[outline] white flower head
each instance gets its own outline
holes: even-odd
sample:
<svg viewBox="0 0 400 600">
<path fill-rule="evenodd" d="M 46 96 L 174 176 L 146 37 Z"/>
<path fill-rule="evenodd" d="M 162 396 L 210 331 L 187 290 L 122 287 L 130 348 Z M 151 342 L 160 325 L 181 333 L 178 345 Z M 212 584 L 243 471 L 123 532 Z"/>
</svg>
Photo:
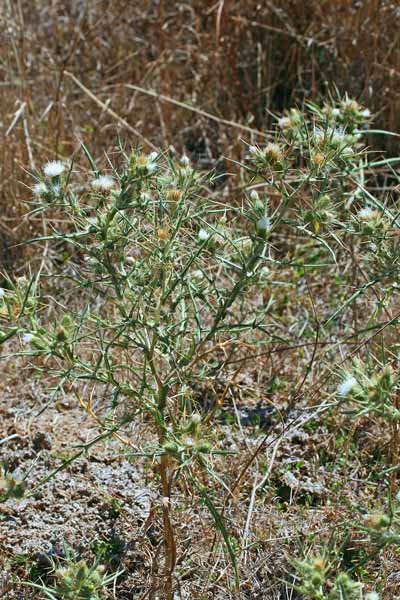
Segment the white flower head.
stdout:
<svg viewBox="0 0 400 600">
<path fill-rule="evenodd" d="M 202 281 L 200 280 L 204 279 L 204 275 L 202 271 L 200 269 L 195 271 L 192 274 L 192 278 L 196 281 Z"/>
<path fill-rule="evenodd" d="M 0 288 L 0 299 L 4 297 L 5 295 L 5 290 L 2 288 Z"/>
<path fill-rule="evenodd" d="M 368 220 L 372 218 L 375 214 L 376 211 L 369 207 L 365 207 L 358 211 L 357 215 L 359 219 L 364 220 Z"/>
<path fill-rule="evenodd" d="M 46 185 L 44 182 L 40 182 L 36 184 L 35 184 L 32 189 L 34 195 L 39 197 L 40 196 L 44 195 L 48 190 Z"/>
<path fill-rule="evenodd" d="M 348 376 L 338 387 L 337 391 L 340 396 L 345 397 L 350 393 L 350 392 L 358 383 L 355 377 L 351 376 Z"/>
<path fill-rule="evenodd" d="M 380 600 L 380 597 L 378 593 L 374 592 L 367 593 L 365 600 Z"/>
<path fill-rule="evenodd" d="M 369 109 L 367 108 L 368 109 L 364 109 L 361 114 L 363 118 L 369 118 L 371 115 L 371 113 Z"/>
<path fill-rule="evenodd" d="M 292 125 L 290 117 L 285 116 L 278 119 L 278 123 L 279 127 L 284 128 L 282 129 L 288 128 Z"/>
<path fill-rule="evenodd" d="M 251 145 L 248 149 L 251 154 L 255 154 L 260 150 L 256 147 L 258 146 Z"/>
<path fill-rule="evenodd" d="M 146 168 L 149 174 L 154 173 L 157 168 L 157 164 L 154 162 L 149 162 L 146 167 Z"/>
<path fill-rule="evenodd" d="M 338 108 L 333 108 L 332 110 L 332 114 L 335 118 L 336 117 L 340 116 L 340 109 Z"/>
<path fill-rule="evenodd" d="M 46 176 L 51 177 L 51 178 L 60 176 L 63 173 L 65 169 L 65 165 L 60 161 L 50 161 L 44 166 L 43 170 Z"/>
<path fill-rule="evenodd" d="M 316 141 L 318 142 L 324 139 L 325 135 L 325 133 L 320 127 L 316 126 L 314 128 L 313 135 Z"/>
<path fill-rule="evenodd" d="M 190 161 L 189 157 L 185 154 L 183 154 L 180 160 L 181 164 L 185 167 L 189 166 L 190 162 Z"/>
<path fill-rule="evenodd" d="M 343 127 L 339 127 L 332 129 L 328 129 L 327 133 L 332 141 L 340 143 L 344 141 L 345 135 L 345 131 Z"/>
<path fill-rule="evenodd" d="M 350 146 L 345 146 L 342 150 L 342 155 L 346 156 L 350 156 L 350 155 L 354 154 L 354 149 Z"/>
<path fill-rule="evenodd" d="M 260 231 L 266 231 L 270 229 L 271 228 L 271 224 L 270 220 L 267 216 L 263 216 L 265 217 L 260 218 L 257 223 L 257 229 Z"/>
<path fill-rule="evenodd" d="M 108 190 L 112 188 L 115 182 L 113 178 L 107 175 L 103 175 L 98 177 L 91 182 L 91 186 L 95 189 L 100 190 L 104 190 L 104 191 Z"/>
<path fill-rule="evenodd" d="M 24 335 L 23 333 L 22 340 L 23 344 L 29 344 L 32 340 L 34 336 L 33 334 L 29 333 L 25 333 Z"/>
<path fill-rule="evenodd" d="M 159 154 L 158 152 L 154 151 L 150 153 L 149 156 L 150 161 L 153 162 L 158 158 Z"/>
<path fill-rule="evenodd" d="M 198 237 L 200 241 L 204 241 L 208 240 L 210 236 L 208 232 L 204 229 L 200 229 L 198 233 Z"/>
</svg>

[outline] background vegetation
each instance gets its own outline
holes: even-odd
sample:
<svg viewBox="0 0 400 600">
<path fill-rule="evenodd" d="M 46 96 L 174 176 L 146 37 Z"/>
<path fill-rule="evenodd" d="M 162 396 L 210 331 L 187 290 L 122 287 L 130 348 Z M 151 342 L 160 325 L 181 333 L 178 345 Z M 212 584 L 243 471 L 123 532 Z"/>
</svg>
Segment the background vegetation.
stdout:
<svg viewBox="0 0 400 600">
<path fill-rule="evenodd" d="M 360 100 L 377 114 L 377 126 L 396 131 L 400 122 L 398 99 L 400 88 L 400 43 L 398 34 L 400 15 L 396 2 L 373 0 L 354 2 L 349 0 L 300 2 L 295 0 L 279 2 L 249 0 L 168 2 L 144 2 L 87 0 L 81 1 L 4 0 L 0 9 L 3 32 L 0 40 L 1 62 L 0 66 L 1 108 L 0 134 L 2 138 L 0 200 L 2 208 L 3 261 L 8 258 L 10 239 L 21 234 L 20 211 L 21 181 L 26 181 L 24 169 L 32 169 L 48 158 L 71 156 L 82 138 L 95 156 L 100 157 L 119 133 L 124 139 L 139 140 L 132 127 L 158 147 L 165 148 L 171 144 L 179 151 L 185 150 L 205 167 L 215 166 L 223 155 L 243 152 L 238 142 L 245 132 L 168 102 L 157 101 L 130 87 L 136 85 L 209 113 L 220 119 L 237 122 L 265 132 L 272 125 L 270 111 L 282 111 L 304 101 L 320 99 L 337 86 L 340 91 Z M 385 139 L 378 147 L 388 146 L 394 152 L 393 141 Z"/>
<path fill-rule="evenodd" d="M 400 120 L 400 9 L 394 1 L 257 1 L 236 0 L 171 2 L 6 0 L 1 4 L 0 71 L 0 207 L 0 266 L 3 277 L 0 318 L 13 321 L 2 364 L 0 451 L 3 474 L 0 480 L 3 569 L 0 590 L 5 598 L 172 598 L 233 598 L 343 600 L 400 598 L 398 459 L 399 455 L 398 338 L 398 136 Z M 85 251 L 111 247 L 123 266 L 125 246 L 132 262 L 142 255 L 134 246 L 139 243 L 145 255 L 139 282 L 154 300 L 163 257 L 159 250 L 176 226 L 176 266 L 197 253 L 198 236 L 208 254 L 200 257 L 194 287 L 202 302 L 211 293 L 210 314 L 221 315 L 213 299 L 230 302 L 229 290 L 239 263 L 244 299 L 232 307 L 225 330 L 212 333 L 218 352 L 215 359 L 201 356 L 201 377 L 189 383 L 194 421 L 174 405 L 180 426 L 162 431 L 155 451 L 153 413 L 147 408 L 129 424 L 117 409 L 114 416 L 131 443 L 121 451 L 121 439 L 109 435 L 108 393 L 63 379 L 62 359 L 71 360 L 70 342 L 82 356 L 83 371 L 90 362 L 90 344 L 79 346 L 84 319 L 89 340 L 106 338 L 116 305 L 124 313 L 124 295 L 117 304 L 97 301 L 93 315 L 82 308 L 86 290 Z M 166 543 L 165 494 L 160 494 L 157 468 L 138 453 L 150 444 L 150 457 L 166 456 L 170 464 L 205 466 L 212 445 L 212 469 L 187 471 L 171 493 L 173 542 Z M 196 172 L 213 171 L 215 178 L 201 180 L 201 194 L 208 199 L 197 224 L 196 195 L 190 196 L 192 216 L 185 221 L 170 203 L 183 203 L 193 167 Z M 150 202 L 143 208 L 144 236 L 128 198 L 133 188 L 167 198 L 166 224 Z M 308 113 L 307 124 L 277 128 L 278 117 L 295 107 Z M 97 237 L 84 249 L 70 243 L 64 235 L 83 230 L 89 220 Z M 105 185 L 86 191 L 90 180 L 108 172 L 122 189 L 118 203 Z M 56 159 L 64 162 L 61 181 L 43 177 L 43 164 Z M 147 181 L 160 150 L 170 152 L 168 170 Z M 172 580 L 165 587 L 165 569 L 176 541 L 178 552 Z M 268 269 L 252 273 L 267 238 Z M 36 194 L 39 208 L 26 207 L 40 178 L 49 187 Z M 348 116 L 339 125 L 330 111 L 318 112 L 325 102 Z M 152 332 L 153 314 L 143 306 L 141 321 Z M 209 245 L 201 225 L 210 226 L 217 240 Z M 41 235 L 49 237 L 37 246 L 19 243 Z M 111 267 L 102 256 L 95 268 L 102 275 Z M 368 149 L 359 144 L 356 127 L 369 126 L 362 138 Z M 195 451 L 184 437 L 190 427 L 195 434 Z M 72 163 L 78 182 L 63 179 Z M 34 357 L 29 349 L 33 333 L 38 335 Z M 52 185 L 66 186 L 62 201 Z M 32 274 L 42 274 L 40 295 Z M 233 230 L 244 245 L 236 247 L 231 240 Z M 177 267 L 173 292 L 183 279 Z M 264 315 L 256 327 L 247 316 Z M 116 330 L 125 332 L 125 322 L 114 321 Z M 71 283 L 78 273 L 80 294 Z M 186 331 L 183 340 L 195 352 Z M 200 440 L 199 418 L 206 431 Z M 346 103 L 345 93 L 360 104 Z M 89 205 L 77 209 L 82 196 Z M 73 219 L 67 214 L 76 199 Z M 106 233 L 117 213 L 118 223 Z"/>
</svg>

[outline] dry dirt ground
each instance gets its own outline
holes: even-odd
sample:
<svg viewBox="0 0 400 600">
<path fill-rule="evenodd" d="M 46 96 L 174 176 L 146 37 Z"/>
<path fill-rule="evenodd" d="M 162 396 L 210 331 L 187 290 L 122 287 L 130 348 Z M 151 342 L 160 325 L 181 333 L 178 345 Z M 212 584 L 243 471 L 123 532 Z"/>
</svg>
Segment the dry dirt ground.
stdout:
<svg viewBox="0 0 400 600">
<path fill-rule="evenodd" d="M 28 489 L 32 495 L 20 500 L 10 499 L 0 505 L 0 597 L 9 600 L 42 599 L 41 593 L 23 585 L 23 581 L 47 581 L 51 559 L 62 565 L 65 548 L 92 563 L 97 558 L 110 571 L 125 570 L 104 597 L 121 599 L 162 598 L 157 588 L 162 570 L 162 548 L 159 513 L 160 499 L 157 495 L 151 461 L 129 457 L 126 449 L 116 440 L 98 443 L 35 491 L 36 484 L 100 433 L 98 427 L 69 396 L 49 404 L 49 395 L 24 359 L 11 359 L 3 363 L 0 397 L 0 458 L 10 471 L 27 475 Z M 223 448 L 236 452 L 234 456 L 224 457 L 225 465 L 215 463 L 216 470 L 223 473 L 227 486 L 232 487 L 239 471 L 262 439 L 266 442 L 258 458 L 248 470 L 242 485 L 226 511 L 227 523 L 237 544 L 236 550 L 240 562 L 243 599 L 292 600 L 301 597 L 290 588 L 293 570 L 291 559 L 306 553 L 316 554 L 337 534 L 342 541 L 347 534 L 357 542 L 353 527 L 363 511 L 379 508 L 384 490 L 370 476 L 376 436 L 372 425 L 362 424 L 353 434 L 358 444 L 357 454 L 352 453 L 350 443 L 338 450 L 338 440 L 342 434 L 338 421 L 327 416 L 310 420 L 311 410 L 300 406 L 288 416 L 285 434 L 279 437 L 279 420 L 266 418 L 261 427 L 251 426 L 248 412 L 228 400 L 230 416 L 218 422 L 218 434 Z M 175 526 L 179 552 L 176 574 L 176 599 L 234 599 L 233 574 L 222 541 L 218 539 L 210 555 L 214 534 L 212 518 L 182 481 L 176 487 L 173 502 Z M 387 552 L 376 559 L 371 572 L 371 590 L 378 578 L 385 580 L 383 600 L 400 598 L 400 563 L 395 553 Z M 146 438 L 146 422 L 137 422 L 128 434 L 133 443 Z M 253 487 L 264 478 L 265 482 L 251 502 Z M 222 505 L 224 493 L 215 489 L 214 501 Z"/>
</svg>

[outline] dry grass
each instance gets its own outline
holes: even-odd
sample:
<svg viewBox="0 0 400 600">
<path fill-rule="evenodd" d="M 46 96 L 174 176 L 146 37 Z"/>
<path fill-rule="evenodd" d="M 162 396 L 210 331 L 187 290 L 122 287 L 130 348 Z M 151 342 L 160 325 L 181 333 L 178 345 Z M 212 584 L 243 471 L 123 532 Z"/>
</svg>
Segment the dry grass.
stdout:
<svg viewBox="0 0 400 600">
<path fill-rule="evenodd" d="M 33 172 L 49 159 L 73 156 L 82 139 L 101 164 L 106 153 L 114 153 L 119 135 L 122 145 L 171 146 L 179 153 L 186 151 L 201 168 L 232 169 L 219 158 L 225 154 L 239 159 L 243 150 L 241 139 L 261 140 L 274 121 L 270 113 L 325 96 L 335 83 L 340 93 L 347 91 L 377 113 L 376 126 L 396 131 L 400 124 L 398 97 L 400 90 L 400 12 L 395 2 L 372 0 L 301 1 L 211 0 L 143 2 L 92 0 L 3 0 L 0 17 L 5 33 L 0 39 L 0 133 L 2 140 L 0 159 L 0 205 L 3 216 L 0 226 L 0 269 L 26 269 L 30 258 L 12 245 L 27 237 L 35 222 L 22 219 L 25 209 L 21 201 L 30 196 L 25 186 L 31 179 L 24 170 Z M 333 530 L 341 540 L 354 519 L 353 502 L 366 511 L 380 504 L 385 493 L 382 484 L 368 483 L 381 468 L 381 458 L 388 442 L 378 422 L 360 422 L 352 431 L 344 415 L 328 416 L 314 431 L 301 421 L 318 402 L 326 373 L 319 366 L 330 362 L 329 342 L 321 342 L 312 358 L 314 340 L 298 348 L 295 330 L 291 349 L 278 343 L 248 365 L 248 348 L 234 358 L 244 366 L 234 383 L 223 381 L 217 395 L 229 384 L 229 398 L 239 406 L 228 414 L 234 426 L 221 425 L 220 436 L 239 454 L 223 464 L 229 489 L 237 483 L 238 467 L 246 472 L 226 513 L 233 535 L 242 542 L 248 519 L 252 526 L 252 545 L 241 558 L 243 598 L 296 599 L 286 582 L 292 569 L 288 557 L 301 555 L 303 544 L 313 544 L 315 554 L 328 543 Z M 214 535 L 206 511 L 187 500 L 182 508 L 192 517 L 177 519 L 177 536 L 185 549 L 178 573 L 184 597 L 226 598 L 233 577 L 220 544 L 211 560 L 208 551 Z M 27 460 L 35 459 L 34 436 L 46 428 L 42 420 L 34 424 L 27 418 L 25 396 L 19 396 L 3 419 L 0 438 L 17 432 L 22 437 L 15 449 L 15 468 L 24 468 Z M 143 565 L 134 551 L 125 558 L 130 575 L 121 586 L 121 598 L 131 598 L 132 589 L 145 594 L 149 572 L 157 568 L 157 550 L 147 530 L 139 541 L 146 554 Z M 283 438 L 279 418 L 269 432 L 241 424 L 241 409 L 257 402 L 261 385 L 276 408 L 283 409 L 290 425 Z M 290 303 L 282 296 L 281 328 L 288 329 L 294 314 L 313 315 L 312 299 L 339 293 L 338 287 L 327 291 L 317 281 L 309 287 L 294 286 Z M 374 576 L 387 579 L 384 600 L 398 597 L 399 558 L 388 551 L 376 561 Z M 128 494 L 120 516 L 103 520 L 104 531 L 114 527 L 125 537 L 128 528 L 143 527 L 144 518 L 130 513 Z M 310 498 L 305 489 L 292 489 L 281 480 L 294 464 L 301 479 L 321 484 L 321 491 Z M 52 407 L 51 417 L 82 429 L 81 418 L 73 407 Z M 58 464 L 59 441 L 55 435 L 53 451 L 42 454 L 32 481 L 46 468 Z M 292 382 L 301 382 L 311 361 L 316 365 L 299 396 L 294 395 Z M 99 471 L 112 461 L 113 448 L 102 449 Z M 271 472 L 252 506 L 248 499 L 270 468 Z M 152 487 L 151 476 L 142 469 L 138 486 Z M 247 461 L 265 435 L 263 449 L 246 469 Z M 56 482 L 65 499 L 68 489 L 65 476 Z M 97 478 L 91 477 L 89 499 L 96 498 Z M 29 407 L 33 415 L 44 400 L 36 398 Z M 356 325 L 358 314 L 352 314 L 342 328 Z M 105 485 L 102 492 L 118 497 L 118 491 Z M 84 524 L 87 499 L 78 507 Z M 392 152 L 390 137 L 378 142 Z M 13 567 L 13 552 L 7 547 L 10 571 Z M 23 519 L 13 504 L 12 518 Z M 6 374 L 11 387 L 16 381 L 15 375 Z M 84 471 L 76 476 L 82 482 L 88 480 Z M 329 304 L 319 318 L 329 317 Z M 35 539 L 39 546 L 44 540 L 39 534 Z M 86 159 L 79 153 L 77 166 Z M 49 510 L 50 501 L 44 504 L 43 513 Z M 146 89 L 164 97 L 145 94 Z M 375 448 L 378 436 L 383 448 Z M 22 566 L 21 578 L 28 576 Z"/>
<path fill-rule="evenodd" d="M 1 133 L 2 138 L 0 204 L 3 209 L 1 262 L 11 264 L 13 253 L 8 247 L 26 233 L 21 224 L 21 200 L 27 193 L 19 182 L 27 181 L 24 170 L 37 170 L 46 159 L 71 156 L 82 138 L 97 158 L 114 149 L 118 133 L 127 145 L 149 142 L 164 148 L 172 144 L 179 152 L 184 148 L 204 167 L 224 167 L 219 156 L 241 154 L 239 139 L 252 137 L 249 132 L 165 101 L 161 101 L 131 88 L 128 84 L 151 90 L 215 116 L 217 120 L 233 121 L 264 132 L 272 123 L 270 111 L 279 111 L 308 99 L 316 99 L 337 85 L 340 92 L 348 91 L 378 113 L 378 125 L 397 131 L 400 121 L 397 98 L 400 90 L 400 71 L 399 10 L 394 2 L 374 0 L 357 1 L 343 0 L 334 2 L 315 0 L 306 3 L 295 0 L 259 2 L 255 0 L 172 2 L 87 1 L 5 0 L 0 9 L 0 20 L 5 32 L 0 41 Z"/>
</svg>

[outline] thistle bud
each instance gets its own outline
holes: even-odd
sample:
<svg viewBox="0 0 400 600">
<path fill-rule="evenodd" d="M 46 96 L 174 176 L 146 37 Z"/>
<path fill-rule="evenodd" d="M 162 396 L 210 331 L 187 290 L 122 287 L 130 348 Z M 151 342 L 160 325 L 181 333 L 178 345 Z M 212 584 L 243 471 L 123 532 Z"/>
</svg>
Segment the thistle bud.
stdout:
<svg viewBox="0 0 400 600">
<path fill-rule="evenodd" d="M 320 571 L 322 571 L 324 570 L 326 566 L 326 562 L 324 558 L 318 558 L 314 560 L 313 565 L 314 568 Z"/>
<path fill-rule="evenodd" d="M 268 231 L 270 230 L 271 226 L 270 220 L 268 217 L 264 216 L 257 221 L 257 235 L 263 239 L 266 239 Z"/>
<path fill-rule="evenodd" d="M 66 341 L 68 336 L 67 337 L 67 333 L 63 326 L 60 326 L 57 330 L 56 334 L 56 338 L 57 342 L 62 343 Z"/>
<path fill-rule="evenodd" d="M 175 442 L 169 441 L 171 442 L 166 442 L 163 447 L 164 451 L 168 454 L 174 455 L 178 453 L 179 448 L 177 444 Z"/>
<path fill-rule="evenodd" d="M 197 433 L 200 427 L 202 420 L 201 414 L 195 413 L 191 415 L 190 421 L 186 429 L 187 433 Z"/>
<path fill-rule="evenodd" d="M 196 444 L 196 448 L 197 452 L 202 453 L 210 453 L 212 449 L 212 447 L 210 443 L 206 441 L 200 441 Z"/>
<path fill-rule="evenodd" d="M 169 235 L 169 229 L 166 225 L 166 227 L 159 228 L 157 231 L 157 236 L 160 241 L 164 241 L 168 239 Z"/>
<path fill-rule="evenodd" d="M 383 528 L 387 528 L 390 524 L 390 520 L 388 516 L 384 514 L 380 514 L 379 513 L 375 514 L 370 514 L 366 516 L 366 522 L 367 526 L 373 529 L 377 530 Z"/>
<path fill-rule="evenodd" d="M 177 202 L 179 201 L 181 197 L 181 191 L 175 188 L 173 188 L 169 190 L 168 191 L 166 195 L 168 201 L 173 202 Z"/>
<path fill-rule="evenodd" d="M 250 193 L 250 197 L 253 202 L 255 202 L 259 201 L 259 195 L 257 191 L 253 189 Z"/>
</svg>

